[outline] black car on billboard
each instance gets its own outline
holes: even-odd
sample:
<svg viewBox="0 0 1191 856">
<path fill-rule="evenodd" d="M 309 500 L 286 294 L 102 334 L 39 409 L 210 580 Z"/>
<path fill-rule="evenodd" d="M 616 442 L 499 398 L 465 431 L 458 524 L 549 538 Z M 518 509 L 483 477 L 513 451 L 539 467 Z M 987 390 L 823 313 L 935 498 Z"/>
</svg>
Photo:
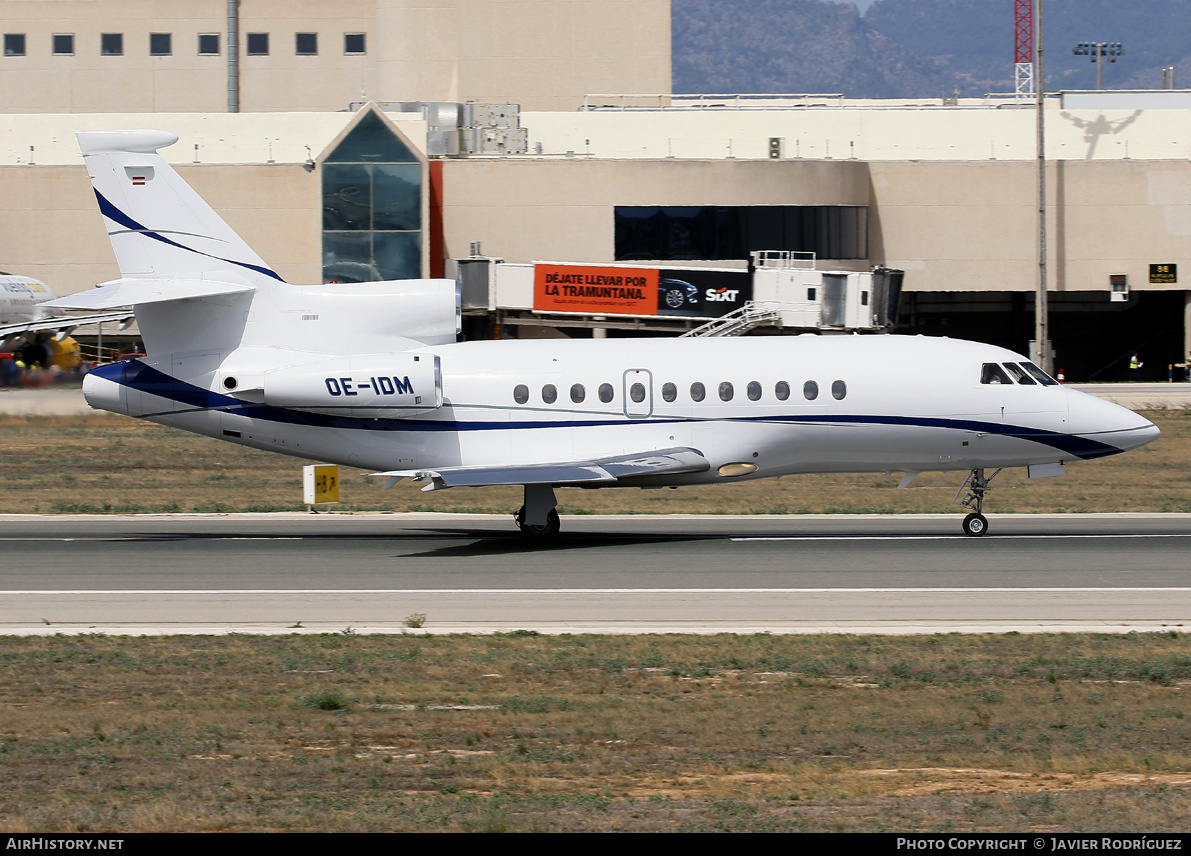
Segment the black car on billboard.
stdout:
<svg viewBox="0 0 1191 856">
<path fill-rule="evenodd" d="M 740 308 L 751 296 L 750 278 L 747 272 L 705 270 L 660 270 L 659 278 L 658 314 L 664 316 L 679 316 L 709 318 L 718 317 Z"/>
<path fill-rule="evenodd" d="M 668 278 L 660 278 L 659 283 L 659 296 L 658 300 L 659 314 L 687 314 L 684 310 L 697 310 L 700 304 L 698 289 L 695 285 L 680 279 Z M 698 314 L 696 311 L 689 314 Z"/>
</svg>

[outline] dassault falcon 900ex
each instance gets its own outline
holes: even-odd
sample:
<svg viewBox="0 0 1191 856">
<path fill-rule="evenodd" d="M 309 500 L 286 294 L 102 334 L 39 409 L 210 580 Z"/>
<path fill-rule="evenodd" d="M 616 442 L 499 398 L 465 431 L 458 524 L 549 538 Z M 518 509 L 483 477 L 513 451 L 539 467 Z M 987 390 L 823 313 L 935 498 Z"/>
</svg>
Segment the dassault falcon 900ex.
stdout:
<svg viewBox="0 0 1191 856">
<path fill-rule="evenodd" d="M 457 283 L 435 279 L 297 287 L 283 281 L 156 153 L 179 138 L 161 130 L 81 132 L 79 141 L 122 276 L 91 291 L 58 300 L 57 305 L 95 311 L 133 305 L 148 356 L 98 367 L 84 381 L 85 398 L 93 406 L 243 445 L 379 471 L 391 484 L 404 477 L 426 483 L 425 490 L 478 485 L 523 485 L 525 502 L 515 518 L 525 536 L 550 537 L 559 531 L 554 487 L 679 487 L 811 472 L 904 472 L 903 487 L 920 471 L 965 471 L 966 534 L 983 535 L 988 525 L 981 511 L 990 479 L 1003 467 L 1028 467 L 1031 476 L 1060 475 L 1066 462 L 1121 453 L 1154 440 L 1159 432 L 1152 423 L 1125 409 L 1060 385 L 1018 353 L 973 342 L 913 336 L 816 336 L 729 338 L 455 341 L 461 326 Z"/>
</svg>

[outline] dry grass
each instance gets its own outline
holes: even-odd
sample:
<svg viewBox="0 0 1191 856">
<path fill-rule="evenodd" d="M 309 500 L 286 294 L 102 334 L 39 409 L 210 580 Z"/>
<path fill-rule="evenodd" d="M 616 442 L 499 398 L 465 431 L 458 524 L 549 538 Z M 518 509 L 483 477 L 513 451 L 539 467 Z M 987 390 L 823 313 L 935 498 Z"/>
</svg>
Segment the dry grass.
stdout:
<svg viewBox="0 0 1191 856">
<path fill-rule="evenodd" d="M 432 830 L 863 830 L 1180 831 L 1191 814 L 1191 764 L 1186 695 L 1191 689 L 1191 654 L 1186 636 L 715 637 L 422 637 L 400 637 L 0 638 L 0 826 L 7 831 Z M 0 511 L 276 510 L 300 508 L 300 462 L 118 417 L 0 418 Z M 897 476 L 810 476 L 680 491 L 562 491 L 564 512 L 695 512 L 948 511 L 961 475 L 920 477 L 909 491 L 894 491 Z M 995 511 L 1191 511 L 1191 416 L 1151 413 L 1165 434 L 1157 443 L 1127 456 L 1070 466 L 1067 477 L 1030 482 L 1004 472 L 992 500 Z M 518 490 L 381 491 L 358 471 L 343 472 L 343 509 L 508 511 L 520 502 Z"/>
<path fill-rule="evenodd" d="M 72 512 L 267 511 L 301 509 L 301 462 L 118 416 L 98 414 L 78 417 L 0 417 L 0 512 Z M 699 513 L 962 512 L 952 501 L 963 473 L 921 475 L 906 491 L 895 490 L 901 474 L 808 475 L 679 490 L 561 490 L 558 497 L 562 513 Z M 998 475 L 989 505 L 993 512 L 1191 512 L 1191 415 L 1177 411 L 1148 414 L 1164 432 L 1158 441 L 1130 454 L 1070 465 L 1065 477 L 1028 480 L 1020 469 Z M 410 483 L 385 491 L 363 471 L 342 468 L 340 510 L 510 512 L 521 504 L 520 488 L 464 488 L 426 493 Z"/>
<path fill-rule="evenodd" d="M 1075 636 L 795 637 L 563 636 L 510 634 L 486 637 L 354 637 L 0 638 L 0 814 L 5 831 L 302 830 L 329 831 L 548 830 L 1180 831 L 1191 813 L 1191 722 L 1185 696 L 1191 689 L 1191 653 L 1186 635 Z"/>
</svg>

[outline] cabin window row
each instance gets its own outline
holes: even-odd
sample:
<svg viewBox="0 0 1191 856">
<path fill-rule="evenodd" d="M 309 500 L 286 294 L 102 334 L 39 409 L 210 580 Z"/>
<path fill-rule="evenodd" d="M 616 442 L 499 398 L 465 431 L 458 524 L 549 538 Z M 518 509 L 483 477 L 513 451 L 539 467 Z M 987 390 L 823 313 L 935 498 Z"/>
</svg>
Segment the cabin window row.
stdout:
<svg viewBox="0 0 1191 856">
<path fill-rule="evenodd" d="M 596 392 L 599 402 L 608 403 L 615 401 L 616 389 L 610 382 L 598 385 Z M 643 403 L 648 395 L 644 383 L 636 382 L 629 385 L 628 396 L 634 403 Z M 556 384 L 544 384 L 540 391 L 541 402 L 552 405 L 558 401 L 559 393 Z M 693 382 L 687 391 L 690 401 L 701 402 L 707 398 L 707 388 L 702 382 Z M 729 402 L 735 398 L 736 392 L 733 382 L 724 381 L 719 384 L 716 390 L 719 400 Z M 570 386 L 569 395 L 571 402 L 578 404 L 586 402 L 588 391 L 584 384 L 577 383 Z M 816 381 L 808 380 L 802 385 L 802 396 L 810 402 L 819 398 L 820 388 Z M 668 382 L 661 385 L 661 398 L 668 403 L 678 400 L 679 390 L 676 384 Z M 763 395 L 763 385 L 757 381 L 750 381 L 745 388 L 745 394 L 750 401 L 759 401 Z M 789 400 L 792 386 L 784 380 L 774 384 L 773 395 L 779 401 Z M 843 401 L 847 394 L 847 384 L 842 380 L 834 380 L 829 388 L 832 398 Z M 524 384 L 514 386 L 513 397 L 516 404 L 527 404 L 530 398 L 530 388 Z"/>
</svg>

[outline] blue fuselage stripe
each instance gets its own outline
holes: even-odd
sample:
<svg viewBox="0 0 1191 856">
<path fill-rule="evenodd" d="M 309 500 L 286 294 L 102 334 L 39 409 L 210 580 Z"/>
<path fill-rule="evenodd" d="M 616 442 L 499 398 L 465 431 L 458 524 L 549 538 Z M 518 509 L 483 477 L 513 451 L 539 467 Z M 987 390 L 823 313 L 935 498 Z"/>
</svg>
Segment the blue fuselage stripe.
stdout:
<svg viewBox="0 0 1191 856">
<path fill-rule="evenodd" d="M 575 428 L 645 424 L 681 423 L 707 420 L 682 418 L 504 421 L 464 421 L 432 419 L 386 418 L 338 416 L 253 403 L 200 388 L 172 377 L 139 361 L 133 361 L 98 366 L 92 373 L 115 383 L 194 409 L 217 410 L 254 419 L 294 425 L 352 430 L 415 432 L 444 432 Z M 1085 437 L 1035 428 L 956 418 L 876 415 L 771 415 L 745 416 L 711 420 L 779 424 L 837 424 L 882 425 L 937 428 L 989 434 L 1032 441 L 1084 459 L 1090 459 L 1120 453 L 1121 448 Z"/>
<path fill-rule="evenodd" d="M 263 274 L 279 281 L 284 282 L 280 275 L 268 268 L 258 265 L 226 259 L 203 252 L 176 242 L 151 229 L 139 223 L 118 208 L 96 189 L 94 190 L 102 215 L 128 229 L 165 244 L 208 258 L 234 265 Z"/>
</svg>

